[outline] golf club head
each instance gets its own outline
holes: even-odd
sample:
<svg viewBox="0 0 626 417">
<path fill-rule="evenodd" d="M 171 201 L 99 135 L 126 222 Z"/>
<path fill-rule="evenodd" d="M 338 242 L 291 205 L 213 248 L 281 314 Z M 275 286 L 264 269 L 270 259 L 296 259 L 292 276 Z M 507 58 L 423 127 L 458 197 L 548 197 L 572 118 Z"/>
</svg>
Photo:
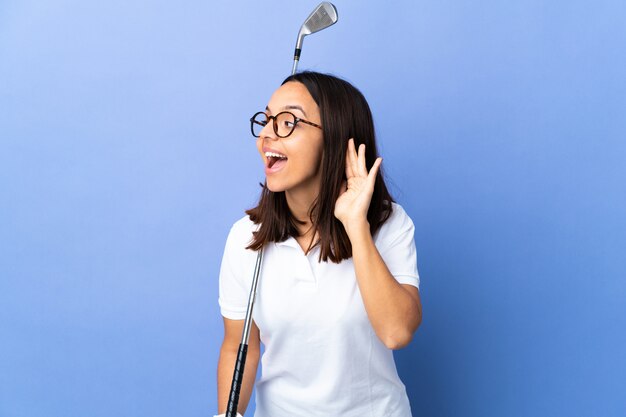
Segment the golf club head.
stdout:
<svg viewBox="0 0 626 417">
<path fill-rule="evenodd" d="M 323 2 L 319 4 L 307 18 L 301 27 L 298 36 L 294 56 L 294 61 L 292 70 L 292 74 L 295 74 L 301 51 L 303 39 L 306 36 L 324 29 L 332 25 L 337 22 L 338 18 L 337 10 L 335 6 L 329 2 Z"/>
<path fill-rule="evenodd" d="M 317 32 L 330 26 L 337 22 L 338 16 L 335 6 L 329 2 L 322 2 L 317 7 L 307 18 L 301 27 L 298 36 L 297 48 L 301 47 L 304 36 Z"/>
</svg>

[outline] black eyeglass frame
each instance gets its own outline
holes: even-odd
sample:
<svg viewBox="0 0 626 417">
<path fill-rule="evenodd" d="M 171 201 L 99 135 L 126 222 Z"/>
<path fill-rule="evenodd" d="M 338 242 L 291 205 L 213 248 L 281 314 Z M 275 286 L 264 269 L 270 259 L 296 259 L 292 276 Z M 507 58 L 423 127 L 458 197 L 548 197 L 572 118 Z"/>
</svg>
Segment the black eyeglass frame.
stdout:
<svg viewBox="0 0 626 417">
<path fill-rule="evenodd" d="M 251 131 L 252 135 L 256 138 L 260 137 L 260 135 L 255 135 L 254 130 L 254 124 L 265 127 L 270 120 L 272 120 L 274 132 L 278 138 L 285 138 L 290 136 L 293 132 L 298 123 L 302 122 L 303 123 L 322 129 L 322 126 L 304 119 L 300 118 L 296 116 L 292 113 L 288 111 L 284 111 L 279 113 L 274 116 L 269 116 L 263 111 L 255 113 L 250 119 L 251 125 Z M 294 117 L 294 123 L 290 131 L 287 135 L 282 136 L 278 132 L 277 118 L 283 114 L 288 114 Z M 266 118 L 265 124 L 262 124 L 255 118 L 261 114 L 263 114 Z"/>
</svg>

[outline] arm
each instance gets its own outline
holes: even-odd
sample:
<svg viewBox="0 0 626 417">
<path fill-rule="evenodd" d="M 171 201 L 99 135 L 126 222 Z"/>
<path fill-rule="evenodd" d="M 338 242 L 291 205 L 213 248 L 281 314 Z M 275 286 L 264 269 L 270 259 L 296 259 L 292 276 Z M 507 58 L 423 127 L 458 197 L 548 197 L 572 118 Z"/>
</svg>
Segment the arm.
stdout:
<svg viewBox="0 0 626 417">
<path fill-rule="evenodd" d="M 368 317 L 378 337 L 388 348 L 397 349 L 405 346 L 411 341 L 413 334 L 421 322 L 421 305 L 418 288 L 410 285 L 400 284 L 391 274 L 374 243 L 370 231 L 367 215 L 381 158 L 377 158 L 368 173 L 365 162 L 365 145 L 361 145 L 357 154 L 353 140 L 349 139 L 346 160 L 346 190 L 339 197 L 335 205 L 335 215 L 342 223 L 352 244 L 353 260 L 358 283 Z"/>
<path fill-rule="evenodd" d="M 348 233 L 352 245 L 354 265 L 358 283 L 368 317 L 379 339 L 390 349 L 398 349 L 407 345 L 411 340 L 414 333 L 420 324 L 422 319 L 419 291 L 416 287 L 406 284 L 400 284 L 389 271 L 373 241 L 368 222 L 358 225 L 352 224 Z"/>
<path fill-rule="evenodd" d="M 231 320 L 224 317 L 224 339 L 221 346 L 218 364 L 218 414 L 225 413 L 228 401 L 235 364 L 243 330 L 244 320 Z M 254 385 L 260 354 L 260 342 L 259 331 L 254 321 L 251 326 L 249 340 L 248 349 L 238 407 L 239 413 L 243 415 L 248 405 Z"/>
</svg>

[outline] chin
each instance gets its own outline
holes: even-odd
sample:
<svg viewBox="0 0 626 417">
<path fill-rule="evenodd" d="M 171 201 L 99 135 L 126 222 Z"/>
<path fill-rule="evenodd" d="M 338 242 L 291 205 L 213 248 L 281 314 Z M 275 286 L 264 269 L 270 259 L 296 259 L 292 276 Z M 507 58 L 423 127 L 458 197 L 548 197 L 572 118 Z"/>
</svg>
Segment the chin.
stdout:
<svg viewBox="0 0 626 417">
<path fill-rule="evenodd" d="M 269 179 L 266 179 L 266 186 L 269 191 L 277 193 L 278 192 L 283 192 L 287 189 L 284 185 L 277 181 L 273 181 Z"/>
</svg>

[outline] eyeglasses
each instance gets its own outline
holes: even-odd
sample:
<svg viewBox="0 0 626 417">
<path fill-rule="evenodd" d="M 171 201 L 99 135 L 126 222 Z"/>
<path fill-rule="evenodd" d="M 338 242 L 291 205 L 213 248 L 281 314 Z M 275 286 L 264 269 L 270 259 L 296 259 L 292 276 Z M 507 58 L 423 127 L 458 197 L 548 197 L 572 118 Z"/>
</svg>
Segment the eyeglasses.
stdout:
<svg viewBox="0 0 626 417">
<path fill-rule="evenodd" d="M 301 122 L 321 129 L 323 128 L 319 125 L 301 118 L 297 117 L 292 113 L 287 111 L 281 112 L 273 116 L 269 116 L 264 112 L 261 111 L 254 114 L 250 120 L 251 124 L 251 131 L 253 136 L 259 138 L 261 131 L 271 119 L 273 122 L 273 128 L 276 135 L 281 138 L 285 138 L 291 135 L 297 124 Z"/>
</svg>

